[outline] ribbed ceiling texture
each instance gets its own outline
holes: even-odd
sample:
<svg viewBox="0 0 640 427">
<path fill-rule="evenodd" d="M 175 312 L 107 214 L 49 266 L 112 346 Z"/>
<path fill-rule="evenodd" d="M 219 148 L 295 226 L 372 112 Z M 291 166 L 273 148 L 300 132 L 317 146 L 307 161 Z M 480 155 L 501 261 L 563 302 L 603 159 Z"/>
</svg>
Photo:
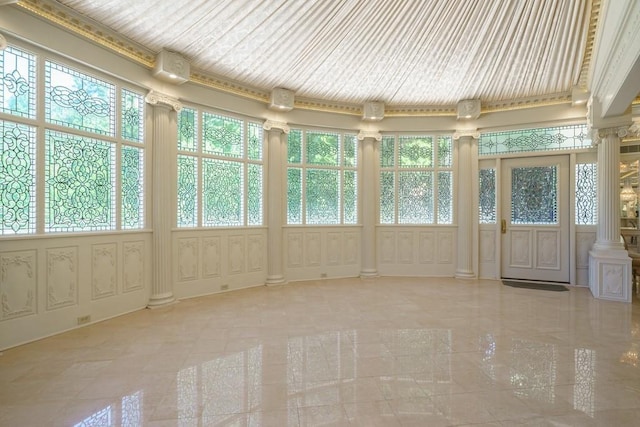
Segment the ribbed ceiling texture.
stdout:
<svg viewBox="0 0 640 427">
<path fill-rule="evenodd" d="M 480 99 L 484 102 L 511 100 L 568 92 L 578 81 L 584 55 L 588 23 L 588 0 L 232 0 L 167 0 L 145 1 L 117 0 L 59 0 L 65 5 L 155 52 L 164 48 L 181 54 L 190 61 L 192 69 L 232 80 L 267 92 L 278 86 L 292 90 L 300 97 L 357 104 L 369 101 L 381 101 L 389 105 L 452 105 L 463 99 Z"/>
</svg>

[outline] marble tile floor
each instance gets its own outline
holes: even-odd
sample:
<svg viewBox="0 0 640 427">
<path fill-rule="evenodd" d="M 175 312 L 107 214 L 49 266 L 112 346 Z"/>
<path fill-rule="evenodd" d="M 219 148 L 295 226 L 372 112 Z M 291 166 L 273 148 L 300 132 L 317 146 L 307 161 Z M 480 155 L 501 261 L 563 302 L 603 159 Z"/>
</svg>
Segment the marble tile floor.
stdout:
<svg viewBox="0 0 640 427">
<path fill-rule="evenodd" d="M 571 288 L 568 293 L 511 288 L 489 280 L 459 280 L 448 278 L 382 278 L 372 279 L 342 279 L 293 283 L 278 287 L 261 287 L 186 300 L 162 309 L 139 311 L 5 351 L 0 356 L 0 426 L 13 426 L 455 426 L 640 426 L 640 301 L 627 304 L 592 299 L 587 288 Z"/>
</svg>

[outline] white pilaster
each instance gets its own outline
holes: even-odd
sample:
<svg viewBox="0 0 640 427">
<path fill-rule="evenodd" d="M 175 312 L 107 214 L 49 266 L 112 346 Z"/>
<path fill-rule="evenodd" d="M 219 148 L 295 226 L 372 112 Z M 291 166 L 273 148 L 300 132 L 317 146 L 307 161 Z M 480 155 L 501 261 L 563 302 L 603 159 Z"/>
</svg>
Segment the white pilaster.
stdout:
<svg viewBox="0 0 640 427">
<path fill-rule="evenodd" d="M 472 175 L 472 149 L 474 142 L 479 139 L 479 133 L 475 130 L 466 130 L 454 132 L 453 139 L 458 142 L 458 165 L 457 206 L 457 222 L 458 226 L 457 235 L 457 252 L 455 278 L 474 278 L 476 275 L 473 270 L 473 212 L 469 208 L 473 195 L 472 187 L 474 182 Z"/>
<path fill-rule="evenodd" d="M 376 193 L 378 179 L 376 175 L 377 167 L 377 144 L 381 141 L 382 137 L 380 133 L 376 131 L 361 131 L 358 135 L 358 140 L 362 142 L 362 183 L 360 192 L 362 211 L 361 215 L 362 221 L 361 248 L 362 248 L 361 271 L 360 276 L 364 278 L 378 277 L 376 257 L 376 222 L 377 216 Z"/>
<path fill-rule="evenodd" d="M 284 141 L 283 135 L 289 134 L 290 128 L 286 123 L 267 120 L 263 126 L 268 133 L 268 171 L 267 175 L 268 189 L 267 197 L 268 253 L 268 267 L 266 285 L 278 285 L 286 283 L 283 268 L 283 225 L 285 221 L 285 194 L 284 189 L 286 169 L 285 164 L 287 145 Z"/>
<path fill-rule="evenodd" d="M 593 130 L 593 139 L 598 148 L 598 220 L 596 241 L 590 253 L 589 264 L 589 284 L 592 294 L 597 298 L 631 302 L 631 261 L 620 239 L 619 206 L 619 164 L 620 138 L 626 135 L 628 126 L 618 126 L 610 128 Z"/>
<path fill-rule="evenodd" d="M 148 308 L 156 308 L 175 302 L 173 291 L 173 275 L 172 238 L 171 231 L 176 222 L 175 218 L 176 212 L 175 206 L 176 196 L 177 113 L 183 106 L 178 100 L 156 92 L 151 91 L 146 97 L 145 101 L 153 106 L 152 164 L 153 202 L 152 216 L 153 232 L 153 263 L 152 290 Z"/>
</svg>

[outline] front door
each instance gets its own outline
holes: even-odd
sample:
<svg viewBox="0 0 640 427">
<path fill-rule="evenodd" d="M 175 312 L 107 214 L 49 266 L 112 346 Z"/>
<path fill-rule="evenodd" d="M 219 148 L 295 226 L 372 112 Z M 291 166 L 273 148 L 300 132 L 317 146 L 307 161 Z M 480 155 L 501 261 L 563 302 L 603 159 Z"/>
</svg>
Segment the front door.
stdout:
<svg viewBox="0 0 640 427">
<path fill-rule="evenodd" d="M 502 232 L 501 249 L 501 277 L 507 278 L 540 281 L 569 282 L 569 157 L 565 155 L 526 158 L 506 159 L 501 162 L 501 228 Z"/>
</svg>

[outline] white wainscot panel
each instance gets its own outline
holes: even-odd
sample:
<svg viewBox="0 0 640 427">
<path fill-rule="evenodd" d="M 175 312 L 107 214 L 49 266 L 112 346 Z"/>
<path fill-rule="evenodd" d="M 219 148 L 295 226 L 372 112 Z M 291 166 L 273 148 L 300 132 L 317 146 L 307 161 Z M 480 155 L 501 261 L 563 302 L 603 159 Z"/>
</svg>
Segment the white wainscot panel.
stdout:
<svg viewBox="0 0 640 427">
<path fill-rule="evenodd" d="M 453 261 L 453 251 L 454 233 L 451 231 L 438 231 L 437 235 L 438 241 L 438 263 L 443 264 L 451 264 Z"/>
<path fill-rule="evenodd" d="M 398 263 L 403 264 L 414 264 L 414 233 L 410 231 L 401 231 L 397 233 L 398 243 Z"/>
<path fill-rule="evenodd" d="M 198 238 L 180 238 L 178 241 L 178 280 L 181 281 L 195 280 L 197 278 L 198 264 Z"/>
<path fill-rule="evenodd" d="M 515 267 L 530 268 L 532 267 L 530 233 L 529 231 L 512 230 L 510 235 L 511 239 L 510 266 Z"/>
<path fill-rule="evenodd" d="M 328 232 L 327 235 L 327 265 L 339 265 L 341 262 L 342 238 L 342 234 L 338 232 Z"/>
<path fill-rule="evenodd" d="M 303 253 L 303 236 L 301 232 L 290 232 L 287 239 L 288 255 L 288 267 L 302 267 Z"/>
<path fill-rule="evenodd" d="M 77 304 L 78 292 L 78 248 L 74 245 L 73 247 L 51 248 L 47 250 L 47 275 L 46 279 L 47 287 L 47 309 L 50 310 Z"/>
<path fill-rule="evenodd" d="M 436 248 L 435 241 L 436 243 L 435 234 L 433 231 L 423 232 L 425 231 L 419 233 L 419 262 L 422 264 L 430 264 L 434 262 L 434 255 Z"/>
<path fill-rule="evenodd" d="M 112 296 L 116 294 L 117 284 L 117 243 L 109 243 L 107 244 L 100 244 L 92 245 L 92 299 L 97 299 Z"/>
<path fill-rule="evenodd" d="M 262 235 L 248 235 L 248 271 L 254 272 L 257 271 L 261 271 L 263 268 L 263 257 L 264 239 Z"/>
<path fill-rule="evenodd" d="M 0 320 L 5 320 L 28 315 L 36 314 L 36 293 L 37 289 L 36 268 L 36 250 L 28 250 L 30 251 L 7 252 L 0 253 L 0 301 L 2 305 L 2 315 Z"/>
<path fill-rule="evenodd" d="M 353 265 L 357 264 L 359 257 L 360 240 L 357 232 L 345 232 L 344 235 L 344 265 Z"/>
<path fill-rule="evenodd" d="M 624 300 L 627 296 L 625 290 L 626 284 L 628 281 L 624 280 L 626 275 L 624 273 L 624 265 L 614 264 L 604 264 L 602 267 L 602 296 L 609 299 L 617 299 Z"/>
<path fill-rule="evenodd" d="M 596 232 L 576 232 L 576 267 L 578 268 L 589 269 L 589 252 L 595 242 L 596 238 Z"/>
<path fill-rule="evenodd" d="M 123 292 L 128 292 L 145 288 L 144 287 L 145 279 L 145 246 L 144 241 L 127 241 L 123 243 Z"/>
<path fill-rule="evenodd" d="M 236 235 L 232 236 L 229 236 L 228 240 L 229 248 L 229 254 L 228 265 L 230 274 L 239 274 L 244 272 L 245 268 L 245 237 L 241 235 Z"/>
<path fill-rule="evenodd" d="M 306 266 L 320 266 L 321 262 L 321 234 L 318 232 L 309 232 L 305 234 L 306 251 Z"/>
<path fill-rule="evenodd" d="M 537 247 L 537 253 L 536 260 L 537 268 L 541 269 L 558 270 L 560 269 L 560 258 L 558 249 L 560 245 L 560 235 L 559 231 L 552 230 L 536 231 Z"/>
<path fill-rule="evenodd" d="M 380 254 L 381 263 L 386 264 L 395 264 L 395 232 L 391 231 L 383 231 L 380 233 L 381 237 L 380 248 L 381 256 Z"/>
<path fill-rule="evenodd" d="M 219 277 L 221 274 L 221 240 L 219 236 L 213 237 L 204 237 L 202 240 L 202 259 L 203 277 L 208 278 Z"/>
<path fill-rule="evenodd" d="M 495 231 L 491 230 L 480 230 L 480 251 L 479 258 L 481 263 L 491 263 L 495 262 L 496 247 L 495 240 Z"/>
</svg>

